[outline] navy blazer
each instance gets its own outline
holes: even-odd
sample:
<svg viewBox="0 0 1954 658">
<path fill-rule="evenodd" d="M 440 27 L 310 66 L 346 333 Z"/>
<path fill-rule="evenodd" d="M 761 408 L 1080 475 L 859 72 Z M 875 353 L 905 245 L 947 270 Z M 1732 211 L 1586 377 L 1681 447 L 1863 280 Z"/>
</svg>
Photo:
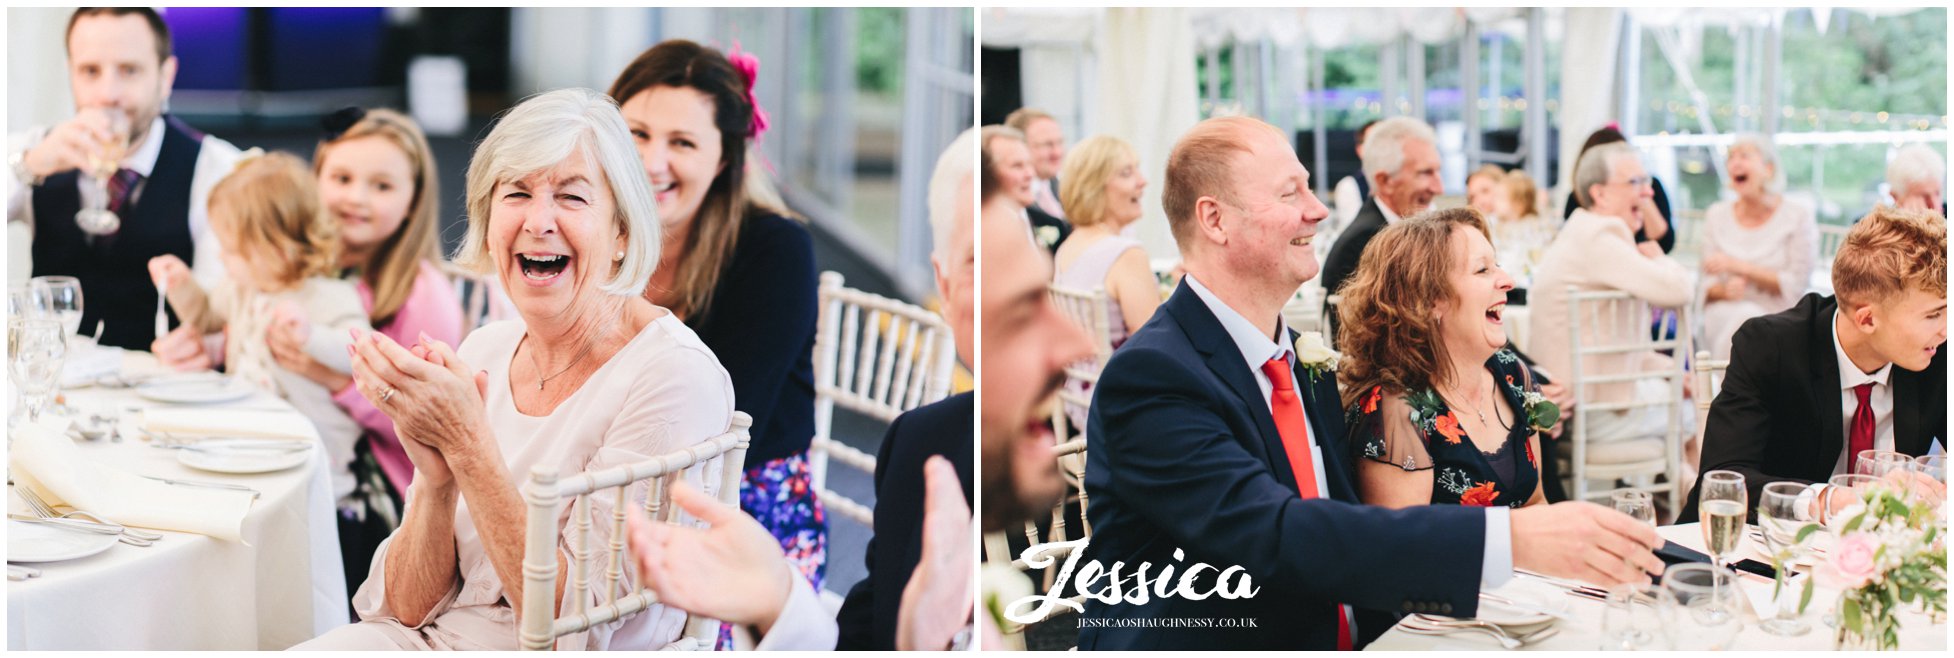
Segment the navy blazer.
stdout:
<svg viewBox="0 0 1954 658">
<path fill-rule="evenodd" d="M 1336 648 L 1335 603 L 1376 611 L 1475 614 L 1484 549 L 1485 511 L 1471 507 L 1437 506 L 1395 510 L 1359 505 L 1343 448 L 1344 426 L 1333 373 L 1313 379 L 1296 368 L 1312 433 L 1320 446 L 1330 498 L 1303 501 L 1268 406 L 1236 344 L 1196 293 L 1184 285 L 1116 352 L 1102 373 L 1088 417 L 1088 463 L 1085 482 L 1093 535 L 1083 558 L 1110 568 L 1118 561 L 1128 589 L 1136 565 L 1151 563 L 1150 578 L 1171 564 L 1178 575 L 1197 562 L 1215 567 L 1193 585 L 1197 592 L 1213 591 L 1218 570 L 1240 565 L 1260 591 L 1250 598 L 1152 598 L 1146 603 L 1087 601 L 1081 619 L 1079 649 L 1330 650 Z M 1387 629 L 1390 618 L 1360 618 L 1359 634 L 1371 638 Z"/>
<path fill-rule="evenodd" d="M 1725 380 L 1710 409 L 1702 443 L 1701 471 L 1730 470 L 1744 475 L 1751 501 L 1761 500 L 1762 489 L 1771 482 L 1789 481 L 1807 484 L 1827 481 L 1844 450 L 1849 418 L 1841 413 L 1841 377 L 1837 364 L 1833 316 L 1839 305 L 1833 297 L 1809 293 L 1789 310 L 1746 320 L 1735 335 Z M 1893 395 L 1895 450 L 1910 455 L 1925 455 L 1934 437 L 1946 438 L 1947 357 L 1944 342 L 1924 371 L 1913 372 L 1894 366 L 1888 376 Z M 1679 515 L 1678 523 L 1697 521 L 1700 474 Z M 1748 510 L 1754 522 L 1756 509 Z"/>
<path fill-rule="evenodd" d="M 713 353 L 733 382 L 735 408 L 752 416 L 751 440 L 744 467 L 750 469 L 766 462 L 805 453 L 813 435 L 814 393 L 812 359 L 818 316 L 818 279 L 812 239 L 807 229 L 795 221 L 774 214 L 761 214 L 748 218 L 730 261 L 719 275 L 710 306 L 686 321 Z"/>
<path fill-rule="evenodd" d="M 932 455 L 942 455 L 952 463 L 959 477 L 966 504 L 973 502 L 974 395 L 967 392 L 903 413 L 891 424 L 881 444 L 875 474 L 874 533 L 864 554 L 868 575 L 850 589 L 837 616 L 838 634 L 836 650 L 894 650 L 897 620 L 903 592 L 921 557 L 925 493 L 924 464 Z"/>
</svg>

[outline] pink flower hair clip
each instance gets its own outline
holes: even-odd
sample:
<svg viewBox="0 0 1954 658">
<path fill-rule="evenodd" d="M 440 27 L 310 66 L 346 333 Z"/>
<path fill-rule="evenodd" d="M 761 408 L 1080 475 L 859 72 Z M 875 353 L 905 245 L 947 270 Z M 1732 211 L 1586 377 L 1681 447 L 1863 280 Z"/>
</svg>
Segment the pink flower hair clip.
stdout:
<svg viewBox="0 0 1954 658">
<path fill-rule="evenodd" d="M 758 58 L 752 54 L 741 50 L 739 43 L 735 41 L 732 48 L 727 54 L 728 60 L 745 80 L 747 99 L 752 109 L 752 117 L 749 128 L 750 138 L 757 142 L 770 125 L 767 115 L 754 95 L 754 87 L 756 83 L 759 64 Z"/>
</svg>

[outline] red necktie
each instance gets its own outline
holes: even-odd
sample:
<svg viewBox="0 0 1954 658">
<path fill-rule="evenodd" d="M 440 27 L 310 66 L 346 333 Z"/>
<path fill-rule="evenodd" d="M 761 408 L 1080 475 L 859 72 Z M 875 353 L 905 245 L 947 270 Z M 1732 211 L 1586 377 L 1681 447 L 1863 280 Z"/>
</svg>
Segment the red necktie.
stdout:
<svg viewBox="0 0 1954 658">
<path fill-rule="evenodd" d="M 1876 424 L 1876 418 L 1871 406 L 1870 397 L 1874 383 L 1870 382 L 1853 387 L 1858 403 L 1852 419 L 1849 435 L 1849 451 L 1847 455 L 1848 472 L 1853 472 L 1858 457 L 1862 451 L 1873 449 Z"/>
<path fill-rule="evenodd" d="M 1313 456 L 1309 439 L 1309 425 L 1300 399 L 1294 386 L 1292 372 L 1285 357 L 1277 356 L 1264 363 L 1261 368 L 1272 384 L 1271 403 L 1272 415 L 1296 480 L 1300 497 L 1306 500 L 1318 498 L 1318 488 L 1314 471 Z M 1338 617 L 1338 650 L 1349 651 L 1352 647 L 1349 624 L 1343 606 L 1339 604 L 1336 608 Z"/>
</svg>

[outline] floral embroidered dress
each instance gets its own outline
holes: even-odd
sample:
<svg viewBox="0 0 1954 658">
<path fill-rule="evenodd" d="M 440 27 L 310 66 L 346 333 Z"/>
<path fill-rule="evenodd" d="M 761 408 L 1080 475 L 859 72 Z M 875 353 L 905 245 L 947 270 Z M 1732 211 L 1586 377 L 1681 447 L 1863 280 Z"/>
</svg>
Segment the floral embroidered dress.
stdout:
<svg viewBox="0 0 1954 658">
<path fill-rule="evenodd" d="M 1529 397 L 1538 400 L 1537 386 L 1518 357 L 1504 349 L 1486 361 L 1486 369 L 1497 382 L 1501 400 L 1508 408 L 1513 425 L 1495 452 L 1483 452 L 1465 432 L 1457 416 L 1432 388 L 1399 395 L 1387 395 L 1382 386 L 1374 387 L 1346 412 L 1351 439 L 1348 443 L 1359 458 L 1388 464 L 1407 470 L 1434 470 L 1431 504 L 1521 507 L 1532 498 L 1539 482 L 1538 461 L 1529 441 L 1534 432 L 1529 423 Z"/>
</svg>

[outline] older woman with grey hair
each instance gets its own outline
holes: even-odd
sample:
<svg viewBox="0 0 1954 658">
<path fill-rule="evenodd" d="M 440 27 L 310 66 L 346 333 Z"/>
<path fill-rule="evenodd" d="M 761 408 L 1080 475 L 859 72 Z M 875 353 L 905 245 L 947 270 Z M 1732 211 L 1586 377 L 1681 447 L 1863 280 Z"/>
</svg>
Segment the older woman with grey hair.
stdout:
<svg viewBox="0 0 1954 658">
<path fill-rule="evenodd" d="M 416 470 L 403 523 L 378 549 L 368 578 L 353 599 L 362 622 L 334 630 L 299 648 L 336 649 L 517 649 L 516 601 L 521 601 L 525 508 L 519 492 L 520 480 L 538 464 L 570 473 L 636 462 L 707 439 L 729 428 L 734 408 L 731 381 L 710 350 L 674 315 L 641 295 L 661 252 L 653 194 L 615 103 L 592 90 L 566 89 L 531 97 L 506 114 L 478 149 L 467 175 L 468 229 L 456 263 L 498 278 L 521 318 L 482 326 L 455 349 L 425 337 L 409 348 L 375 332 L 355 337 L 353 371 L 357 389 L 391 417 Z M 656 605 L 640 615 L 559 640 L 557 648 L 654 648 L 679 636 L 685 614 Z M 607 519 L 613 500 L 597 495 L 587 499 L 597 517 Z M 598 524 L 596 545 L 610 542 L 608 526 Z M 557 604 L 567 604 L 559 574 Z M 570 565 L 561 545 L 558 564 Z"/>
<path fill-rule="evenodd" d="M 1901 148 L 1888 163 L 1885 176 L 1895 206 L 1903 209 L 1922 210 L 1946 214 L 1944 195 L 1946 172 L 1945 163 L 1938 152 L 1926 145 L 1915 143 Z"/>
<path fill-rule="evenodd" d="M 1785 198 L 1781 192 L 1781 174 L 1770 138 L 1756 134 L 1739 135 L 1727 152 L 1727 184 L 1736 197 L 1717 202 L 1707 209 L 1702 240 L 1705 293 L 1702 324 L 1713 358 L 1728 358 L 1733 336 L 1744 320 L 1789 309 L 1804 293 L 1817 257 L 1817 228 L 1812 208 Z"/>
</svg>

